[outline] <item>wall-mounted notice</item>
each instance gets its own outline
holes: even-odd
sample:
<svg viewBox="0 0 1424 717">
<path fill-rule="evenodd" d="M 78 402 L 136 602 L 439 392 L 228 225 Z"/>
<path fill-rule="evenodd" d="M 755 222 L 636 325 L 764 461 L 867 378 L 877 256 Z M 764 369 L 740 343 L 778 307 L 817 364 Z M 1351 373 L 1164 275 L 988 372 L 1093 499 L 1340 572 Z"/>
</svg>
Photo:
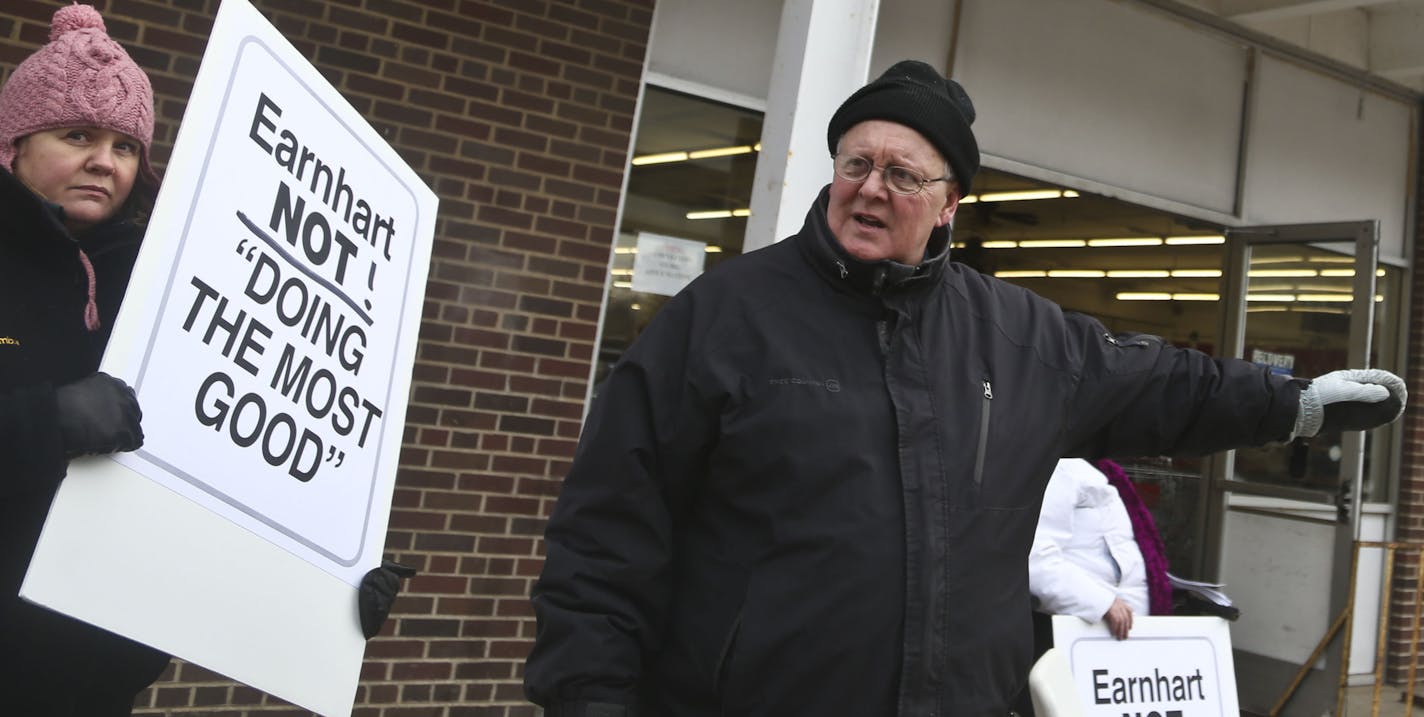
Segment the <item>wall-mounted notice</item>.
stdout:
<svg viewBox="0 0 1424 717">
<path fill-rule="evenodd" d="M 634 261 L 632 287 L 634 291 L 672 296 L 703 272 L 705 263 L 706 243 L 645 232 L 637 234 L 637 251 Z"/>
</svg>

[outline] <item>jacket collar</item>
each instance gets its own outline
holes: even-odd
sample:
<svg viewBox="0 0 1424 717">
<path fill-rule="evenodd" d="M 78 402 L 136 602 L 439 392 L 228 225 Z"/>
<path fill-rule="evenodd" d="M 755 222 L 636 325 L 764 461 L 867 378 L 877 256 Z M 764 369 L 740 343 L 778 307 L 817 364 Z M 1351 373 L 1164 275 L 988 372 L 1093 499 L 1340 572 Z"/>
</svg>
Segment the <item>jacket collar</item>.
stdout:
<svg viewBox="0 0 1424 717">
<path fill-rule="evenodd" d="M 854 257 L 846 252 L 828 226 L 829 184 L 821 192 L 808 213 L 802 229 L 796 239 L 804 254 L 822 276 L 834 285 L 860 293 L 876 296 L 915 292 L 934 285 L 943 272 L 949 256 L 950 234 L 947 226 L 936 227 L 931 232 L 924 261 L 914 267 L 890 260 L 866 261 Z"/>
</svg>

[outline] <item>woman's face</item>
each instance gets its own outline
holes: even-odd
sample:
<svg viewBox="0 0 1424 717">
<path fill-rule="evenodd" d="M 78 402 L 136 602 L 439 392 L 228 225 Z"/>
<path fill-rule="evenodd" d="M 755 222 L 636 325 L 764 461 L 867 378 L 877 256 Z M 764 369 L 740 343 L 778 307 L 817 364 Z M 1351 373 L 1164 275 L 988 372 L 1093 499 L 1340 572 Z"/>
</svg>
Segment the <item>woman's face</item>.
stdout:
<svg viewBox="0 0 1424 717">
<path fill-rule="evenodd" d="M 140 162 L 141 144 L 135 138 L 111 130 L 93 127 L 69 127 L 36 132 L 18 141 L 13 173 L 26 185 L 45 199 L 61 206 L 65 211 L 65 225 L 73 232 L 81 232 L 113 217 L 124 205 L 133 189 Z"/>
</svg>

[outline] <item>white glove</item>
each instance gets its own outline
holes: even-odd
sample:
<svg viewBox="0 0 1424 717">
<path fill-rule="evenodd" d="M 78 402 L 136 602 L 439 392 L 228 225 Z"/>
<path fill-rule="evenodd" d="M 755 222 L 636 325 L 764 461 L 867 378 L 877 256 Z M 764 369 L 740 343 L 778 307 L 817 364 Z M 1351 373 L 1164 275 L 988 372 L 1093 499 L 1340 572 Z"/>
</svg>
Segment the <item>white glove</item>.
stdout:
<svg viewBox="0 0 1424 717">
<path fill-rule="evenodd" d="M 1390 372 L 1378 369 L 1347 369 L 1334 371 L 1317 378 L 1301 392 L 1299 409 L 1292 436 L 1308 438 L 1324 432 L 1367 430 L 1396 420 L 1402 413 L 1408 397 L 1404 381 Z"/>
</svg>

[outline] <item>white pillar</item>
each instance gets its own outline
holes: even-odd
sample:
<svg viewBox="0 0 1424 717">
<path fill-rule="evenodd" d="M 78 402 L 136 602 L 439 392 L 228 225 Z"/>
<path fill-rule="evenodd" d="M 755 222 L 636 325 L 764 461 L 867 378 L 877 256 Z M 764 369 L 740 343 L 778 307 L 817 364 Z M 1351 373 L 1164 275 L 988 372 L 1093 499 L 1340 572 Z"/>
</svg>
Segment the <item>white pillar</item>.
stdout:
<svg viewBox="0 0 1424 717">
<path fill-rule="evenodd" d="M 879 0 L 785 0 L 779 29 L 758 160 L 743 251 L 749 251 L 772 244 L 799 230 L 812 200 L 833 175 L 825 132 L 831 116 L 843 100 L 867 82 Z"/>
</svg>

